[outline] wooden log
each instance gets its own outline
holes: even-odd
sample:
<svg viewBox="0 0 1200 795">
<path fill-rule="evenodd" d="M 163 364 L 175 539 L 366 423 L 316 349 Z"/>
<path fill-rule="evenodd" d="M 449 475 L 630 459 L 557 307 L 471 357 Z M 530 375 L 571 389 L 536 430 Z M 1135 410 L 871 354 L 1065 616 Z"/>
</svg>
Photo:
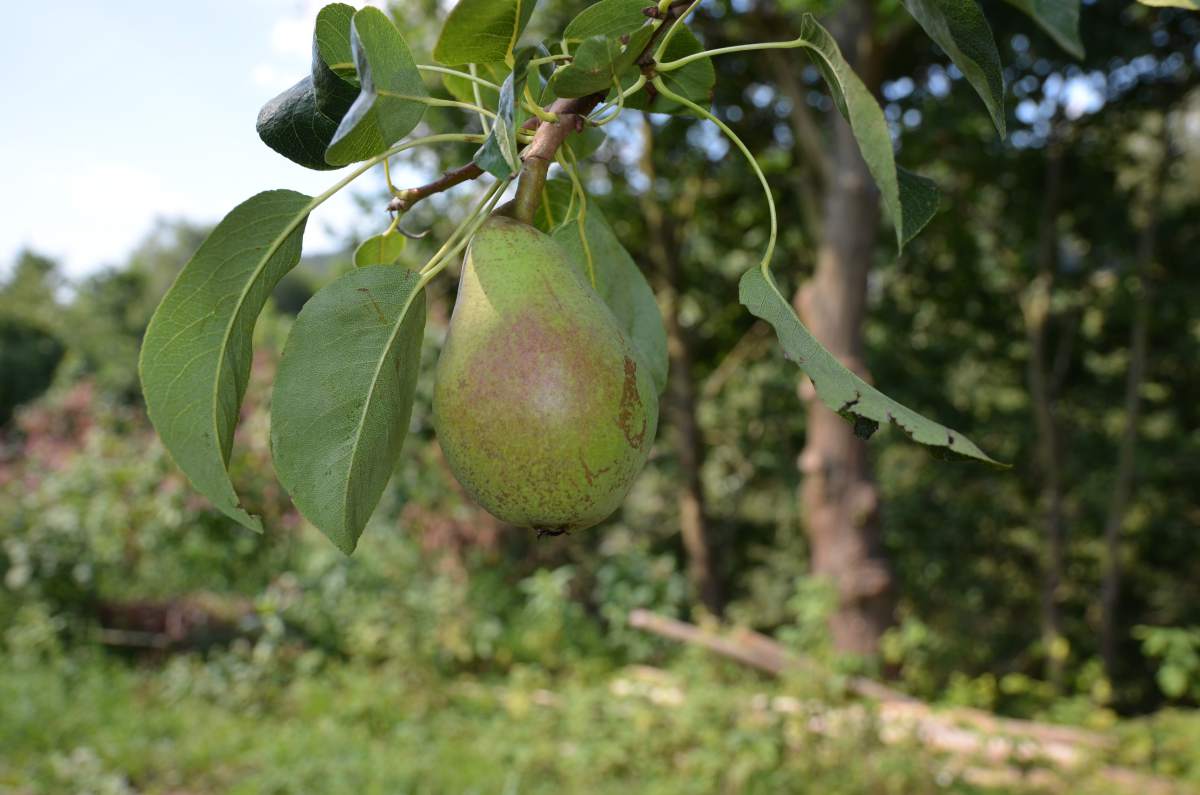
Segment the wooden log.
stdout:
<svg viewBox="0 0 1200 795">
<path fill-rule="evenodd" d="M 966 779 L 983 786 L 1018 783 L 1069 791 L 1072 777 L 1091 772 L 1117 791 L 1148 795 L 1167 795 L 1186 791 L 1175 782 L 1129 769 L 1102 765 L 1103 754 L 1113 749 L 1116 741 L 1110 736 L 1080 728 L 1000 717 L 982 710 L 965 708 L 937 708 L 865 677 L 849 677 L 846 681 L 847 690 L 858 697 L 876 702 L 881 741 L 894 744 L 914 738 L 927 748 L 961 761 L 957 766 Z M 727 633 L 712 632 L 693 624 L 637 608 L 629 613 L 629 625 L 678 642 L 694 645 L 773 676 L 796 671 L 829 676 L 815 661 L 794 653 L 765 635 L 743 628 Z M 830 722 L 822 720 L 813 730 L 830 731 Z M 1039 770 L 1028 770 L 1030 764 L 1047 766 Z"/>
</svg>

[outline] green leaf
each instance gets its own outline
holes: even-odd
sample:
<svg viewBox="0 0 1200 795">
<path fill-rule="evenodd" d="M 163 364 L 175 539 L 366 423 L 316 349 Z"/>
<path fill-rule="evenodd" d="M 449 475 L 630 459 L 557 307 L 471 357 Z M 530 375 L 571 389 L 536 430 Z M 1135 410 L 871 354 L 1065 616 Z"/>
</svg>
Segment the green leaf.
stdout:
<svg viewBox="0 0 1200 795">
<path fill-rule="evenodd" d="M 412 131 L 420 121 L 426 106 L 423 100 L 429 96 L 406 42 L 396 27 L 384 13 L 373 7 L 367 7 L 355 13 L 351 28 L 351 43 L 362 91 L 341 122 L 324 157 L 331 164 L 342 165 L 366 159 L 379 154 Z"/>
<path fill-rule="evenodd" d="M 1007 0 L 1010 4 L 1021 10 L 1029 16 L 1053 38 L 1059 46 L 1077 59 L 1083 59 L 1085 52 L 1079 32 L 1080 0 Z"/>
<path fill-rule="evenodd" d="M 334 74 L 343 80 L 357 85 L 358 81 L 351 40 L 352 21 L 356 11 L 355 7 L 344 3 L 333 3 L 322 7 L 317 16 L 314 32 L 314 49 L 316 57 Z"/>
<path fill-rule="evenodd" d="M 601 0 L 584 9 L 567 25 L 563 32 L 563 38 L 570 42 L 580 42 L 592 36 L 617 37 L 632 33 L 642 27 L 648 21 L 643 9 L 653 4 L 645 0 Z"/>
<path fill-rule="evenodd" d="M 354 62 L 351 40 L 351 26 L 355 8 L 340 2 L 324 6 L 318 14 L 314 29 L 312 64 L 312 73 L 318 111 L 339 123 L 358 97 L 360 86 Z"/>
<path fill-rule="evenodd" d="M 934 181 L 901 167 L 897 167 L 899 194 L 902 210 L 902 215 L 905 219 L 904 235 L 900 242 L 901 247 L 906 246 L 928 223 L 936 213 L 940 202 L 940 193 Z"/>
<path fill-rule="evenodd" d="M 880 190 L 885 204 L 896 228 L 897 243 L 900 249 L 927 223 L 936 207 L 935 187 L 931 181 L 913 176 L 902 178 L 895 164 L 890 133 L 882 111 L 874 97 L 844 59 L 834 39 L 811 14 L 805 14 L 801 21 L 801 36 L 828 85 L 839 109 L 849 122 L 868 168 Z"/>
<path fill-rule="evenodd" d="M 775 330 L 787 358 L 797 363 L 808 376 L 822 402 L 852 423 L 856 434 L 865 439 L 870 437 L 882 422 L 896 425 L 915 441 L 959 455 L 999 465 L 963 435 L 924 417 L 883 394 L 849 370 L 816 340 L 795 314 L 791 304 L 780 292 L 773 280 L 757 267 L 745 273 L 739 282 L 739 300 L 754 315 L 767 321 Z"/>
<path fill-rule="evenodd" d="M 592 36 L 582 42 L 574 53 L 574 60 L 556 73 L 553 83 L 555 94 L 560 97 L 571 98 L 581 97 L 600 92 L 607 92 L 615 80 L 641 51 L 627 54 L 618 39 L 604 36 Z"/>
<path fill-rule="evenodd" d="M 988 22 L 975 0 L 904 0 L 908 11 L 962 72 L 984 102 L 1001 137 L 1005 137 L 1004 86 L 1000 57 Z"/>
<path fill-rule="evenodd" d="M 506 179 L 519 171 L 521 166 L 517 134 L 521 119 L 518 113 L 519 103 L 527 73 L 527 66 L 534 54 L 534 49 L 528 48 L 522 51 L 514 68 L 501 85 L 496 117 L 492 123 L 492 129 L 484 143 L 474 156 L 473 161 L 486 171 L 499 179 Z"/>
<path fill-rule="evenodd" d="M 153 315 L 142 344 L 139 370 L 149 417 L 175 461 L 196 488 L 228 516 L 254 530 L 261 531 L 261 522 L 240 507 L 227 471 L 236 423 L 251 367 L 252 335 L 256 320 L 277 282 L 298 263 L 306 220 L 317 200 L 294 191 L 276 190 L 258 194 L 235 208 L 221 221 L 182 270 Z"/>
<path fill-rule="evenodd" d="M 351 107 L 359 93 L 357 77 L 352 63 L 341 63 L 338 58 L 350 59 L 349 27 L 354 8 L 343 4 L 330 4 L 319 12 L 314 32 L 312 70 L 310 75 L 266 103 L 261 110 L 256 125 L 260 137 L 269 147 L 296 163 L 315 170 L 328 170 L 340 167 L 326 162 L 325 153 L 337 130 L 339 123 Z M 344 53 L 341 43 L 344 37 Z"/>
<path fill-rule="evenodd" d="M 1196 11 L 1200 11 L 1200 0 L 1138 0 L 1138 2 L 1144 5 L 1154 7 L 1170 7 Z"/>
<path fill-rule="evenodd" d="M 308 76 L 266 103 L 259 112 L 256 128 L 261 140 L 272 149 L 295 163 L 314 170 L 329 170 L 341 167 L 325 162 L 325 152 L 338 127 L 338 121 L 318 111 L 313 76 Z"/>
<path fill-rule="evenodd" d="M 392 265 L 398 260 L 405 248 L 407 240 L 402 234 L 393 233 L 375 235 L 363 241 L 355 250 L 353 260 L 356 267 L 375 265 Z"/>
<path fill-rule="evenodd" d="M 587 126 L 580 133 L 569 135 L 564 141 L 564 147 L 569 150 L 576 160 L 581 160 L 593 154 L 606 140 L 607 135 L 601 127 Z"/>
<path fill-rule="evenodd" d="M 458 101 L 475 103 L 474 83 L 468 79 L 451 75 L 442 75 L 443 86 Z M 476 73 L 478 77 L 488 80 L 498 85 L 502 84 L 505 78 L 512 71 L 502 62 L 476 64 Z M 484 86 L 479 86 L 480 100 L 485 108 L 495 108 L 499 103 L 498 91 Z"/>
<path fill-rule="evenodd" d="M 425 322 L 425 300 L 417 272 L 382 264 L 353 270 L 319 291 L 300 312 L 286 342 L 276 378 L 271 407 L 272 454 L 277 474 L 301 512 L 346 554 L 351 554 L 391 475 L 409 427 Z"/>
<path fill-rule="evenodd" d="M 705 58 L 688 64 L 681 68 L 660 74 L 670 90 L 698 104 L 706 107 L 711 104 L 716 77 L 711 59 Z M 626 100 L 627 108 L 663 113 L 694 115 L 691 110 L 660 97 L 653 97 L 644 90 Z M 681 27 L 670 41 L 661 60 L 668 62 L 703 51 L 703 45 L 687 27 Z M 636 74 L 623 75 L 623 86 L 628 87 L 636 78 Z"/>
<path fill-rule="evenodd" d="M 585 233 L 596 278 L 595 289 L 613 313 L 623 331 L 628 335 L 639 358 L 651 376 L 660 395 L 667 385 L 668 359 L 666 333 L 654 294 L 634 261 L 620 242 L 597 205 L 589 199 L 585 217 Z M 571 201 L 572 185 L 567 179 L 555 179 L 547 181 L 535 225 L 552 236 L 570 254 L 572 263 L 584 278 L 588 279 L 587 257 L 581 239 L 577 220 L 580 203 Z"/>
<path fill-rule="evenodd" d="M 442 64 L 453 66 L 470 63 L 509 62 L 517 42 L 533 11 L 536 0 L 460 0 L 447 17 L 433 51 L 433 58 Z"/>
</svg>

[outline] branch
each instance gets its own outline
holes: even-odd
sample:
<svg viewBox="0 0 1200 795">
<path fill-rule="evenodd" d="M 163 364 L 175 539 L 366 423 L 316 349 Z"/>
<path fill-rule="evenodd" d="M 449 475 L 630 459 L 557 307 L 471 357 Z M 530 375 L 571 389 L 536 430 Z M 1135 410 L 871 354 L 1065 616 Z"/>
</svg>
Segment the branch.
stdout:
<svg viewBox="0 0 1200 795">
<path fill-rule="evenodd" d="M 568 135 L 582 130 L 583 118 L 602 102 L 607 94 L 607 90 L 584 97 L 556 100 L 545 108 L 548 114 L 556 114 L 557 122 L 543 122 L 535 116 L 525 122 L 521 129 L 535 131 L 533 139 L 520 155 L 526 166 L 519 183 L 514 209 L 519 219 L 531 207 L 535 208 L 550 163 L 554 161 L 557 150 Z M 392 212 L 405 212 L 422 199 L 479 177 L 485 172 L 472 162 L 447 171 L 439 178 L 425 185 L 404 190 L 388 202 L 387 209 Z M 653 54 L 660 40 L 690 4 L 690 0 L 675 0 L 661 17 L 664 21 L 656 30 L 635 62 L 649 78 L 654 75 Z M 647 7 L 646 12 L 648 17 L 660 18 L 655 7 L 653 15 Z"/>
<path fill-rule="evenodd" d="M 848 692 L 876 702 L 881 741 L 889 744 L 914 739 L 923 746 L 974 767 L 964 771 L 1008 784 L 1028 783 L 1026 767 L 1036 763 L 1048 765 L 1046 785 L 1068 783 L 1089 769 L 1119 791 L 1143 795 L 1176 793 L 1173 783 L 1160 777 L 1104 764 L 1116 745 L 1110 735 L 1070 726 L 999 717 L 982 710 L 967 708 L 936 708 L 862 676 L 844 679 Z M 765 635 L 744 628 L 725 635 L 645 610 L 635 609 L 629 613 L 629 626 L 666 638 L 699 647 L 774 676 L 797 672 L 829 675 L 812 660 L 799 656 Z"/>
<path fill-rule="evenodd" d="M 473 180 L 482 175 L 483 171 L 477 164 L 471 162 L 444 172 L 441 177 L 425 185 L 404 190 L 390 200 L 387 206 L 388 212 L 406 212 L 417 202 L 431 195 L 442 192 L 463 182 Z"/>
</svg>

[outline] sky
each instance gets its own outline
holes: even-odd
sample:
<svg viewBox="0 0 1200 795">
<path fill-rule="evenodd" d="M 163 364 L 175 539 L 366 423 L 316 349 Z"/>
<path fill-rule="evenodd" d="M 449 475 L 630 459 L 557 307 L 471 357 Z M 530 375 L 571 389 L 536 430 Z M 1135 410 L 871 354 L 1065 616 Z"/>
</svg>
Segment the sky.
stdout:
<svg viewBox="0 0 1200 795">
<path fill-rule="evenodd" d="M 19 250 L 26 246 L 61 260 L 66 274 L 76 279 L 107 265 L 119 264 L 161 216 L 213 223 L 240 202 L 263 190 L 282 187 L 317 194 L 337 180 L 341 172 L 313 172 L 287 161 L 261 144 L 254 127 L 261 104 L 305 75 L 310 67 L 312 24 L 323 0 L 208 0 L 196 4 L 157 0 L 60 0 L 56 2 L 6 4 L 6 42 L 0 53 L 6 75 L 4 123 L 0 125 L 0 274 L 6 271 Z M 330 229 L 364 221 L 346 191 L 320 207 L 308 224 L 304 249 L 316 253 L 333 249 L 338 238 Z M 358 183 L 375 187 L 370 174 Z"/>
</svg>

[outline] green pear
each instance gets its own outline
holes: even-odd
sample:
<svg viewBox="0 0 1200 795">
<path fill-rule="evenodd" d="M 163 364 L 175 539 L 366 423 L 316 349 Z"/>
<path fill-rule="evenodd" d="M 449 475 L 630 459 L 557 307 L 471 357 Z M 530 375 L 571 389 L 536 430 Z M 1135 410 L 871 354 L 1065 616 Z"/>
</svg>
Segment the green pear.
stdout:
<svg viewBox="0 0 1200 795">
<path fill-rule="evenodd" d="M 450 467 L 473 500 L 501 520 L 552 534 L 593 526 L 612 513 L 621 503 L 648 456 L 656 432 L 658 408 L 655 386 L 607 305 L 572 264 L 561 245 L 530 225 L 496 214 L 479 227 L 468 248 L 446 342 L 437 366 L 433 406 L 435 430 Z"/>
</svg>

